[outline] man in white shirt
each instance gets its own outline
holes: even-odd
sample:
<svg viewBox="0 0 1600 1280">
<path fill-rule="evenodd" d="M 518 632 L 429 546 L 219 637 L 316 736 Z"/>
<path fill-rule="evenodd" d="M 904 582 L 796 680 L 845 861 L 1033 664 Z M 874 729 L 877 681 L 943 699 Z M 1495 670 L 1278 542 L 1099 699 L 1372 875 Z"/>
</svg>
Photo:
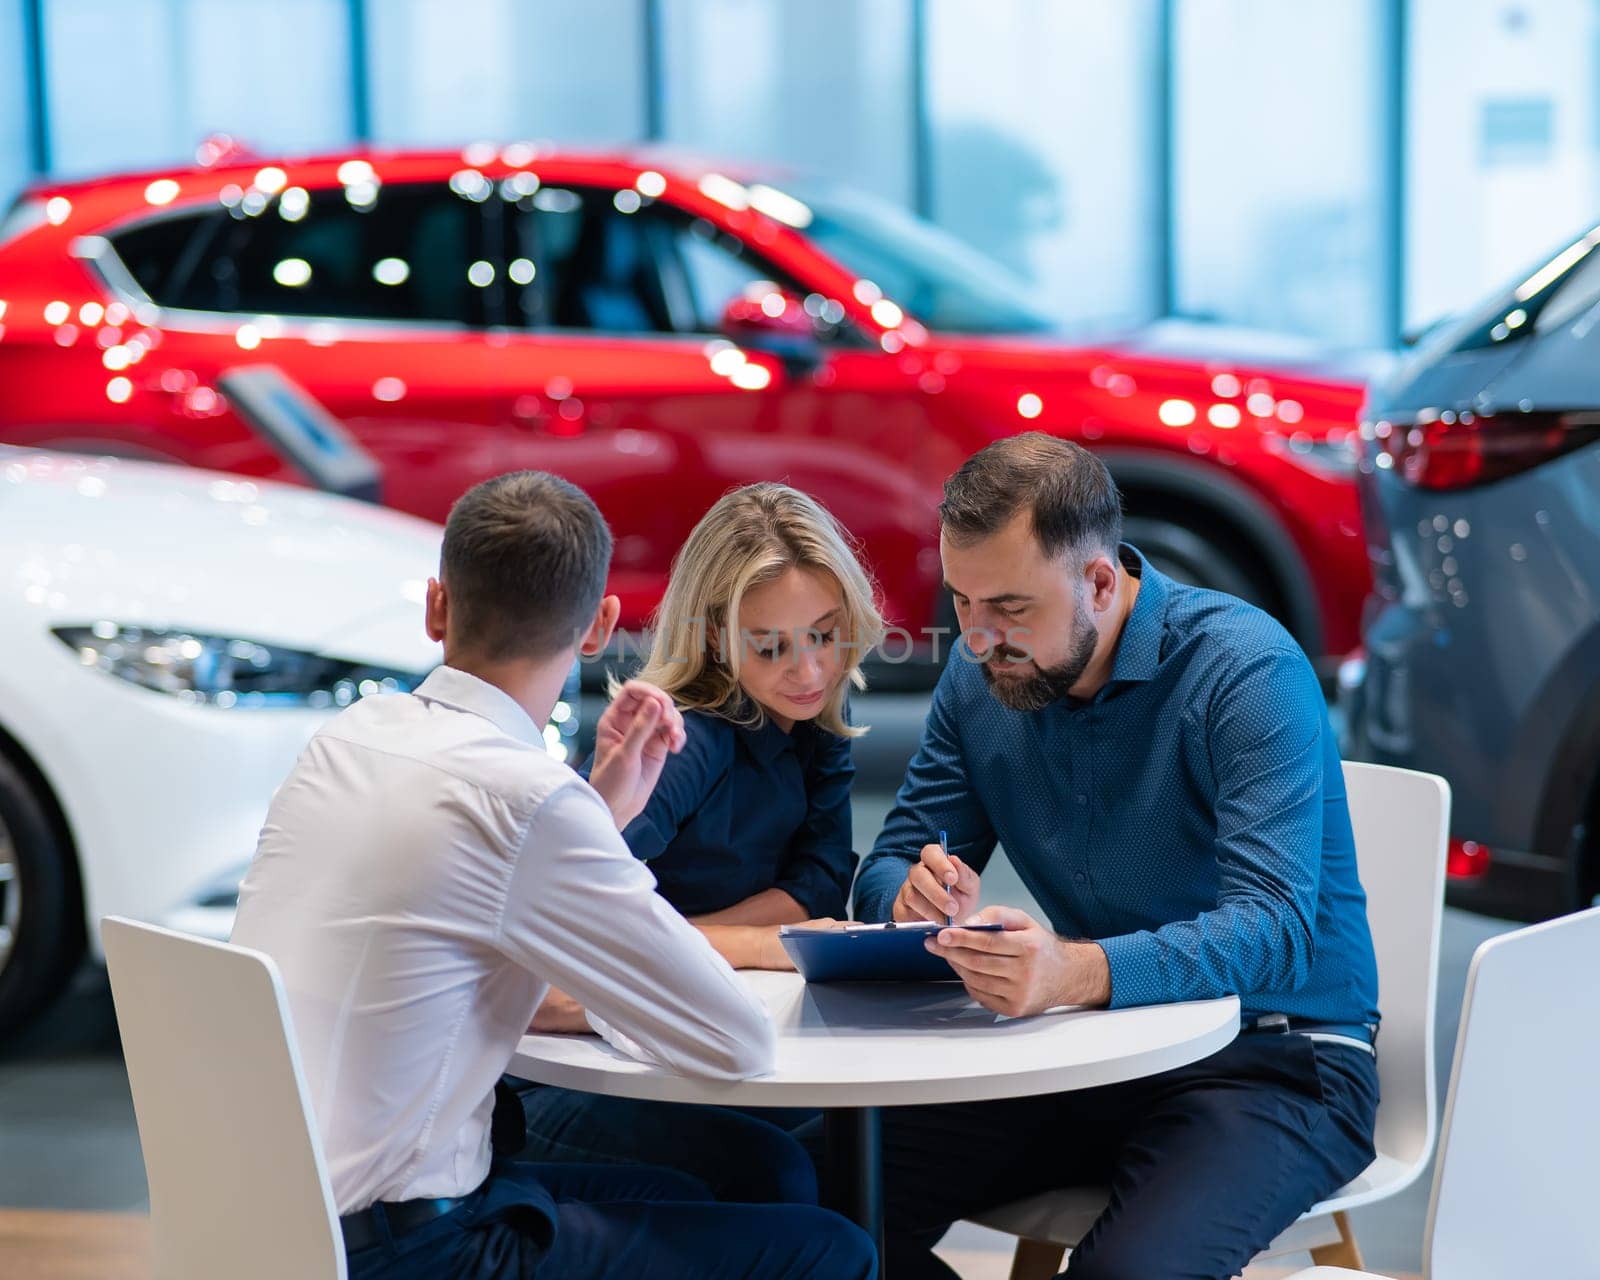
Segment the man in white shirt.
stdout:
<svg viewBox="0 0 1600 1280">
<path fill-rule="evenodd" d="M 841 1218 L 812 1207 L 713 1204 L 695 1181 L 663 1170 L 522 1164 L 493 1158 L 489 1141 L 494 1085 L 552 983 L 584 1005 L 594 1030 L 625 1051 L 689 1073 L 735 1079 L 771 1069 L 774 1035 L 764 1010 L 700 934 L 655 892 L 652 874 L 628 852 L 618 830 L 639 812 L 684 730 L 669 697 L 651 686 L 631 682 L 601 717 L 590 783 L 547 755 L 541 731 L 577 655 L 602 650 L 619 615 L 617 597 L 603 595 L 612 539 L 598 511 L 583 492 L 549 475 L 522 471 L 480 484 L 455 504 L 446 527 L 439 580 L 429 582 L 425 625 L 446 659 L 413 693 L 365 698 L 328 723 L 310 743 L 274 799 L 241 894 L 233 941 L 271 954 L 281 969 L 347 1245 L 350 1278 L 713 1277 L 872 1277 L 877 1267 L 869 1240 Z"/>
</svg>

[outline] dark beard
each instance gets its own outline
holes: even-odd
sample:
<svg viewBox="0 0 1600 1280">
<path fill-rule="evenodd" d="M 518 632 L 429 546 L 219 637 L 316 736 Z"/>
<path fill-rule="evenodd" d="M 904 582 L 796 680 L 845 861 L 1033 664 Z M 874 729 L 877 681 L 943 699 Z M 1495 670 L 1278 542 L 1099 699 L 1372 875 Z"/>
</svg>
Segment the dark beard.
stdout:
<svg viewBox="0 0 1600 1280">
<path fill-rule="evenodd" d="M 1071 687 L 1078 682 L 1093 657 L 1098 635 L 1093 624 L 1079 612 L 1075 620 L 1071 652 L 1063 664 L 1050 668 L 1039 667 L 1033 675 L 1026 677 L 995 677 L 993 666 L 1021 656 L 1004 646 L 995 646 L 982 668 L 985 680 L 996 699 L 1009 709 L 1025 712 L 1038 711 L 1068 696 Z"/>
</svg>

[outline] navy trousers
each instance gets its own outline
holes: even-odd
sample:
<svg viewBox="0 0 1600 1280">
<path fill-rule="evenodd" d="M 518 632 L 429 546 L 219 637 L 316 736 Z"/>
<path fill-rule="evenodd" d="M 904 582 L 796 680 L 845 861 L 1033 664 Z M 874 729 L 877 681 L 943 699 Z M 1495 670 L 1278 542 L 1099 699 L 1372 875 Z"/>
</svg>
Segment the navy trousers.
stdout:
<svg viewBox="0 0 1600 1280">
<path fill-rule="evenodd" d="M 811 1206 L 739 1205 L 712 1202 L 704 1185 L 685 1175 L 644 1167 L 537 1165 L 497 1159 L 489 1179 L 459 1208 L 399 1238 L 349 1254 L 349 1280 L 745 1280 L 751 1276 L 772 1280 L 874 1280 L 878 1262 L 869 1237 L 841 1217 Z M 556 1200 L 554 1231 L 546 1217 L 532 1206 L 529 1190 L 540 1186 Z"/>
<path fill-rule="evenodd" d="M 790 1134 L 785 1120 L 803 1121 L 810 1113 L 766 1113 L 729 1108 L 602 1096 L 505 1077 L 520 1101 L 525 1135 L 516 1153 L 524 1160 L 555 1163 L 645 1165 L 684 1172 L 706 1185 L 717 1201 L 815 1205 L 819 1201 L 816 1174 L 807 1152 Z"/>
<path fill-rule="evenodd" d="M 1106 1185 L 1111 1204 L 1069 1259 L 1068 1280 L 1229 1280 L 1298 1215 L 1360 1173 L 1374 1157 L 1372 1139 L 1378 1096 L 1375 1060 L 1370 1053 L 1293 1034 L 1251 1033 L 1197 1064 L 1142 1080 L 1070 1093 L 984 1103 L 883 1110 L 886 1219 L 885 1272 L 896 1280 L 954 1280 L 955 1274 L 931 1250 L 955 1220 L 1032 1194 L 1073 1185 Z M 815 1155 L 820 1152 L 820 1131 L 809 1127 L 799 1133 Z"/>
</svg>

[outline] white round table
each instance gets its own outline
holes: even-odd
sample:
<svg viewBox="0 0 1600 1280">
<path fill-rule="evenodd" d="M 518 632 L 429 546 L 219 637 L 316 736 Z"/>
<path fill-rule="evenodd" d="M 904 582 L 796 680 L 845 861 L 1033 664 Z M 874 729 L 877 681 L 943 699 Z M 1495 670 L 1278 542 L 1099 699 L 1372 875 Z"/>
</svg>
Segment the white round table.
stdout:
<svg viewBox="0 0 1600 1280">
<path fill-rule="evenodd" d="M 596 1037 L 539 1034 L 524 1036 L 508 1071 L 531 1080 L 603 1095 L 730 1106 L 824 1108 L 828 1150 L 824 1174 L 830 1202 L 869 1231 L 882 1249 L 880 1107 L 978 1101 L 1083 1089 L 1154 1075 L 1198 1060 L 1226 1047 L 1239 1030 L 1240 1006 L 1236 997 L 1120 1010 L 1064 1009 L 1025 1019 L 1007 1019 L 983 1009 L 956 983 L 807 985 L 796 973 L 741 972 L 766 1005 L 777 1029 L 776 1068 L 770 1075 L 734 1082 L 687 1077 L 629 1058 Z"/>
</svg>

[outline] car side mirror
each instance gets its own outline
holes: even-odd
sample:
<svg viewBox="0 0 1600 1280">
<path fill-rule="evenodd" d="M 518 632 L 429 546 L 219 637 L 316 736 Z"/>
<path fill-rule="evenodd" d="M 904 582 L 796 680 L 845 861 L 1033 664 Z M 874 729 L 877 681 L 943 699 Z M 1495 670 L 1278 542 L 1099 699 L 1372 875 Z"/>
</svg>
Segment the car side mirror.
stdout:
<svg viewBox="0 0 1600 1280">
<path fill-rule="evenodd" d="M 724 309 L 719 327 L 721 333 L 741 346 L 779 358 L 791 374 L 808 372 L 821 362 L 822 352 L 817 323 L 795 294 L 769 282 L 759 282 L 730 300 Z"/>
</svg>

